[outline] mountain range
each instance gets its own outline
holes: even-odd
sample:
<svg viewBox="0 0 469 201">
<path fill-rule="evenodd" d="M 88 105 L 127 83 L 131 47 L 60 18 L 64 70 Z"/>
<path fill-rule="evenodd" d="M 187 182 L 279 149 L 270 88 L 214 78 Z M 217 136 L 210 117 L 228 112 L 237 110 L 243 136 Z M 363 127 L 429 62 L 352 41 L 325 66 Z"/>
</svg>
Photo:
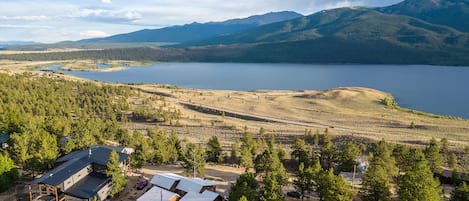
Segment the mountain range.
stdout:
<svg viewBox="0 0 469 201">
<path fill-rule="evenodd" d="M 234 19 L 221 22 L 198 23 L 196 22 L 189 24 L 177 26 L 173 26 L 157 29 L 146 29 L 134 32 L 102 38 L 85 39 L 77 42 L 85 43 L 106 42 L 122 43 L 135 42 L 159 42 L 176 43 L 199 40 L 221 35 L 244 31 L 245 30 L 263 25 L 297 18 L 303 16 L 295 12 L 287 11 L 281 12 L 273 12 L 261 15 L 257 15 L 239 19 Z"/>
<path fill-rule="evenodd" d="M 163 49 L 154 47 L 137 50 L 149 59 L 169 61 L 273 62 L 322 63 L 356 63 L 413 64 L 469 65 L 469 0 L 406 0 L 400 3 L 386 7 L 376 8 L 354 7 L 340 8 L 322 11 L 306 16 L 291 12 L 278 12 L 221 22 L 197 23 L 151 30 L 145 30 L 103 38 L 89 39 L 75 42 L 79 44 L 101 43 L 111 43 L 163 42 L 168 43 Z M 132 51 L 136 51 L 134 45 Z"/>
</svg>

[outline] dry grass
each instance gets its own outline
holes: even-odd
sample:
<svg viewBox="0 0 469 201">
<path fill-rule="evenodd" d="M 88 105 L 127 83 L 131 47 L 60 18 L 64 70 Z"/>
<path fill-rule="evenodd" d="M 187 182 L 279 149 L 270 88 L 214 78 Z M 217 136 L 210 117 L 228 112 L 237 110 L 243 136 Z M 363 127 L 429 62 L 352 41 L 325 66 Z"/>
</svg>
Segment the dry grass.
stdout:
<svg viewBox="0 0 469 201">
<path fill-rule="evenodd" d="M 440 139 L 444 137 L 448 138 L 453 148 L 460 148 L 469 143 L 469 138 L 467 134 L 469 130 L 469 121 L 437 118 L 415 114 L 387 107 L 382 104 L 381 100 L 390 95 L 380 91 L 364 88 L 339 88 L 322 91 L 254 91 L 250 92 L 215 90 L 181 89 L 168 88 L 157 85 L 143 85 L 138 87 L 147 90 L 170 94 L 175 98 L 167 98 L 167 100 L 174 103 L 174 107 L 180 108 L 187 117 L 197 116 L 194 118 L 186 118 L 185 123 L 189 125 L 193 124 L 208 127 L 210 122 L 216 122 L 214 126 L 227 125 L 240 130 L 245 126 L 255 133 L 262 127 L 271 133 L 282 135 L 303 135 L 305 129 L 323 129 L 323 127 L 313 127 L 279 123 L 269 123 L 243 120 L 206 114 L 186 109 L 179 105 L 176 101 L 186 101 L 195 104 L 205 105 L 237 112 L 298 122 L 310 123 L 314 125 L 327 126 L 333 134 L 342 135 L 351 135 L 369 138 L 375 140 L 385 139 L 394 143 L 411 144 L 420 144 L 425 143 L 433 137 Z M 409 128 L 411 122 L 418 126 L 413 129 Z M 197 122 L 189 121 L 197 118 Z"/>
<path fill-rule="evenodd" d="M 158 123 L 161 127 L 169 132 L 174 129 L 183 137 L 198 142 L 205 142 L 212 136 L 219 136 L 224 146 L 227 147 L 242 135 L 245 127 L 250 131 L 257 135 L 260 128 L 264 128 L 268 133 L 274 133 L 282 143 L 287 144 L 297 137 L 303 137 L 305 129 L 319 130 L 322 132 L 326 126 L 333 135 L 362 137 L 374 140 L 379 140 L 383 138 L 390 142 L 414 145 L 424 144 L 434 137 L 438 139 L 445 137 L 449 139 L 451 148 L 458 150 L 469 143 L 469 121 L 461 120 L 444 119 L 415 114 L 387 107 L 382 104 L 381 100 L 390 95 L 380 91 L 364 88 L 339 88 L 322 91 L 285 91 L 281 90 L 261 91 L 239 91 L 217 90 L 186 89 L 162 85 L 137 85 L 133 87 L 160 94 L 168 95 L 163 102 L 154 98 L 145 105 L 150 109 L 155 109 L 164 104 L 167 109 L 180 110 L 183 114 L 178 126 L 168 123 Z M 279 123 L 252 121 L 203 113 L 189 109 L 179 103 L 183 101 L 193 104 L 207 106 L 239 113 L 300 123 L 305 124 Z M 18 73 L 31 70 L 34 66 L 43 65 L 49 65 L 58 62 L 30 62 L 0 61 L 0 70 L 12 73 Z M 129 129 L 142 129 L 153 128 L 156 123 L 152 122 L 145 123 L 139 122 L 126 125 Z M 36 74 L 64 79 L 84 80 L 72 76 L 35 71 Z M 139 92 L 141 97 L 134 98 L 131 102 L 135 105 L 141 103 L 143 98 L 149 99 L 158 95 L 143 92 Z M 417 126 L 413 129 L 408 128 L 412 121 Z M 96 61 L 78 61 L 80 62 L 96 64 Z M 263 136 L 255 135 L 255 137 L 267 137 Z M 63 63 L 72 61 L 62 61 Z"/>
</svg>

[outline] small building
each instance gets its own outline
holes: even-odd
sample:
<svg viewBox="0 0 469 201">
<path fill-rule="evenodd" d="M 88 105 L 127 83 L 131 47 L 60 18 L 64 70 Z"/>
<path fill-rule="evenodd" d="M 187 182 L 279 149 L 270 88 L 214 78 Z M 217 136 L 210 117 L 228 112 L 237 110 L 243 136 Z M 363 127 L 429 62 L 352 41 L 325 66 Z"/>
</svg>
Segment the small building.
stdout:
<svg viewBox="0 0 469 201">
<path fill-rule="evenodd" d="M 207 191 L 201 192 L 203 193 L 190 192 L 183 196 L 180 201 L 222 201 L 224 200 L 223 197 L 216 193 L 211 191 L 205 190 Z"/>
<path fill-rule="evenodd" d="M 186 178 L 184 177 L 176 174 L 170 173 L 160 173 L 154 175 L 151 180 L 151 184 L 167 190 L 175 192 L 176 191 L 176 187 L 182 179 Z"/>
<path fill-rule="evenodd" d="M 176 191 L 179 195 L 183 196 L 187 193 L 192 192 L 201 193 L 207 190 L 211 191 L 216 192 L 216 184 L 212 182 L 198 178 L 182 178 L 176 187 Z"/>
<path fill-rule="evenodd" d="M 151 189 L 144 193 L 141 197 L 137 198 L 137 201 L 177 201 L 181 198 L 180 197 L 178 194 L 156 186 L 153 186 Z"/>
<path fill-rule="evenodd" d="M 58 165 L 52 170 L 46 173 L 41 177 L 29 183 L 27 187 L 29 191 L 29 196 L 31 201 L 41 199 L 41 197 L 54 197 L 50 200 L 60 201 L 59 200 L 87 201 L 96 200 L 105 200 L 109 195 L 112 185 L 111 179 L 105 173 L 112 148 L 102 147 L 93 147 L 87 150 L 76 151 L 58 159 L 56 163 Z M 129 167 L 130 155 L 123 153 L 118 153 L 121 167 L 125 172 Z"/>
<path fill-rule="evenodd" d="M 453 169 L 447 168 L 443 168 L 443 171 L 440 173 L 434 173 L 435 176 L 439 178 L 440 183 L 445 184 L 451 184 L 455 181 L 453 180 L 456 179 L 460 181 L 469 182 L 469 173 L 459 172 L 460 171 L 453 172 Z M 457 178 L 452 178 L 455 177 Z"/>
<path fill-rule="evenodd" d="M 339 175 L 345 179 L 345 180 L 354 185 L 361 185 L 363 176 L 364 174 L 359 172 L 353 173 L 355 172 L 340 172 Z"/>
<path fill-rule="evenodd" d="M 0 149 L 5 149 L 9 147 L 8 143 L 7 143 L 10 137 L 9 135 L 4 133 L 0 132 Z"/>
</svg>

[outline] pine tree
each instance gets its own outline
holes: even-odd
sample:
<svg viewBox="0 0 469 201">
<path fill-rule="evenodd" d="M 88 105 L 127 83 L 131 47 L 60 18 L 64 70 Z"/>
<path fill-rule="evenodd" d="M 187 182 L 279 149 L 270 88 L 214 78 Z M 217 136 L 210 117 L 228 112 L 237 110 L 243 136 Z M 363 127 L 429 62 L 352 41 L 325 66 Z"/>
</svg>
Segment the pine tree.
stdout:
<svg viewBox="0 0 469 201">
<path fill-rule="evenodd" d="M 389 176 L 386 170 L 382 165 L 381 159 L 373 156 L 370 166 L 367 170 L 362 180 L 362 191 L 363 189 L 362 198 L 363 201 L 391 201 L 390 185 Z"/>
<path fill-rule="evenodd" d="M 347 142 L 343 149 L 341 153 L 340 159 L 341 159 L 340 169 L 343 171 L 353 171 L 354 167 L 354 166 L 358 165 L 357 161 L 356 160 L 361 154 L 361 152 L 358 146 L 352 142 L 350 141 L 348 142 Z"/>
<path fill-rule="evenodd" d="M 240 144 L 239 141 L 235 141 L 232 145 L 231 148 L 230 157 L 234 159 L 239 157 L 240 148 Z"/>
<path fill-rule="evenodd" d="M 231 187 L 229 193 L 229 201 L 236 201 L 244 197 L 248 200 L 252 201 L 256 200 L 258 184 L 255 178 L 254 174 L 246 172 L 246 173 L 241 174 L 236 181 Z"/>
<path fill-rule="evenodd" d="M 112 183 L 112 188 L 110 192 L 111 197 L 113 197 L 118 193 L 125 189 L 125 188 L 127 181 L 124 175 L 123 170 L 120 166 L 118 153 L 114 150 L 113 149 L 110 153 L 108 163 L 107 161 L 107 166 L 106 175 L 110 177 L 111 177 Z"/>
<path fill-rule="evenodd" d="M 448 161 L 448 167 L 452 168 L 456 168 L 457 166 L 457 157 L 455 153 L 451 153 Z"/>
<path fill-rule="evenodd" d="M 437 142 L 434 138 L 432 138 L 429 145 L 425 150 L 425 156 L 428 161 L 432 172 L 437 173 L 441 173 L 443 170 L 441 166 L 442 164 L 442 157 L 440 153 L 440 149 Z"/>
<path fill-rule="evenodd" d="M 252 136 L 252 133 L 245 131 L 244 136 L 240 139 L 241 141 L 241 149 L 246 148 L 248 148 L 251 152 L 252 155 L 256 155 L 257 153 L 257 148 L 256 143 Z"/>
<path fill-rule="evenodd" d="M 442 138 L 440 142 L 441 143 L 441 147 L 440 152 L 441 154 L 445 155 L 447 154 L 449 149 L 448 148 L 448 139 L 446 138 Z"/>
<path fill-rule="evenodd" d="M 285 199 L 281 191 L 281 189 L 276 177 L 275 173 L 270 172 L 266 174 L 264 181 L 264 185 L 261 190 L 260 195 L 260 201 L 280 201 L 285 200 Z"/>
<path fill-rule="evenodd" d="M 219 162 L 223 162 L 219 159 L 222 155 L 222 148 L 220 143 L 217 137 L 216 136 L 212 136 L 209 140 L 207 144 L 206 153 L 209 161 Z"/>
<path fill-rule="evenodd" d="M 301 163 L 298 170 L 295 175 L 295 179 L 293 182 L 295 188 L 299 193 L 301 197 L 301 200 L 303 200 L 306 193 L 311 192 L 314 190 L 314 185 L 315 187 L 314 180 L 314 172 L 312 168 L 310 167 L 305 169 L 304 165 L 305 164 Z"/>
<path fill-rule="evenodd" d="M 321 164 L 324 169 L 328 169 L 332 167 L 332 163 L 335 162 L 336 158 L 336 150 L 332 141 L 328 133 L 327 129 L 326 127 L 325 133 L 323 137 L 323 144 L 320 151 L 320 158 Z"/>
<path fill-rule="evenodd" d="M 241 150 L 240 162 L 240 166 L 244 167 L 246 171 L 250 170 L 248 169 L 254 167 L 253 157 L 251 152 L 249 148 L 245 147 L 242 147 Z"/>
<path fill-rule="evenodd" d="M 397 176 L 399 170 L 396 165 L 395 159 L 391 155 L 390 147 L 389 146 L 384 139 L 375 144 L 373 152 L 373 158 L 379 158 L 380 160 L 376 161 L 381 163 L 380 165 L 382 166 L 391 177 Z"/>
<path fill-rule="evenodd" d="M 206 162 L 204 156 L 204 152 L 203 148 L 199 145 L 196 145 L 192 143 L 190 143 L 186 145 L 186 150 L 183 157 L 183 166 L 185 170 L 185 173 L 189 175 L 194 175 L 192 174 L 196 173 L 200 176 L 204 176 L 205 174 L 205 168 Z"/>
<path fill-rule="evenodd" d="M 0 153 L 0 192 L 2 192 L 6 190 L 11 186 L 15 183 L 14 182 L 18 179 L 18 171 L 13 161 L 8 155 L 1 152 Z"/>
<path fill-rule="evenodd" d="M 469 187 L 465 184 L 467 183 L 463 182 L 451 193 L 451 201 L 468 201 L 469 199 Z"/>
<path fill-rule="evenodd" d="M 442 190 L 441 189 L 438 181 L 433 178 L 433 174 L 427 161 L 424 156 L 418 149 L 415 153 L 415 162 L 411 170 L 406 172 L 398 181 L 398 192 L 399 200 L 408 201 L 418 200 L 433 201 L 438 201 L 442 200 L 441 194 Z"/>
<path fill-rule="evenodd" d="M 401 172 L 405 172 L 411 169 L 413 160 L 410 160 L 411 156 L 411 154 L 409 148 L 405 146 L 398 144 L 393 148 L 392 155 L 395 159 L 396 163 L 398 167 Z"/>
<path fill-rule="evenodd" d="M 242 196 L 239 200 L 240 201 L 248 201 L 247 197 L 246 196 Z"/>
<path fill-rule="evenodd" d="M 304 166 L 309 167 L 310 165 L 310 155 L 307 149 L 305 141 L 301 139 L 295 139 L 294 143 L 291 148 L 292 149 L 292 153 L 291 154 L 292 158 L 298 160 L 298 164 L 304 163 Z"/>
<path fill-rule="evenodd" d="M 352 201 L 353 192 L 351 191 L 349 186 L 344 179 L 340 176 L 334 175 L 332 170 L 327 171 L 323 171 L 320 175 L 319 179 L 318 180 L 318 191 L 320 198 L 321 201 Z"/>
</svg>

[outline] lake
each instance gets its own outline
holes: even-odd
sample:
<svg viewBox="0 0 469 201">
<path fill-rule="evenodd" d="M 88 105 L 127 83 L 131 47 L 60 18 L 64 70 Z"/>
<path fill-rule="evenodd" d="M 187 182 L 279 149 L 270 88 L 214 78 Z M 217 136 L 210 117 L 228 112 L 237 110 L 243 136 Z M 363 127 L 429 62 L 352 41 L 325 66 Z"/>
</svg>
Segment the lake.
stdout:
<svg viewBox="0 0 469 201">
<path fill-rule="evenodd" d="M 373 88 L 393 94 L 400 106 L 432 113 L 462 117 L 469 119 L 469 67 L 428 66 L 424 65 L 343 65 L 304 64 L 230 63 L 156 63 L 150 66 L 140 67 L 131 67 L 125 70 L 112 72 L 96 72 L 62 71 L 61 72 L 88 79 L 109 82 L 132 83 L 155 83 L 176 85 L 188 88 L 213 89 L 241 90 L 246 91 L 260 89 L 274 89 L 297 90 L 307 89 L 314 90 L 322 90 L 331 88 L 355 86 Z M 58 66 L 51 66 L 46 69 L 57 70 Z"/>
</svg>

